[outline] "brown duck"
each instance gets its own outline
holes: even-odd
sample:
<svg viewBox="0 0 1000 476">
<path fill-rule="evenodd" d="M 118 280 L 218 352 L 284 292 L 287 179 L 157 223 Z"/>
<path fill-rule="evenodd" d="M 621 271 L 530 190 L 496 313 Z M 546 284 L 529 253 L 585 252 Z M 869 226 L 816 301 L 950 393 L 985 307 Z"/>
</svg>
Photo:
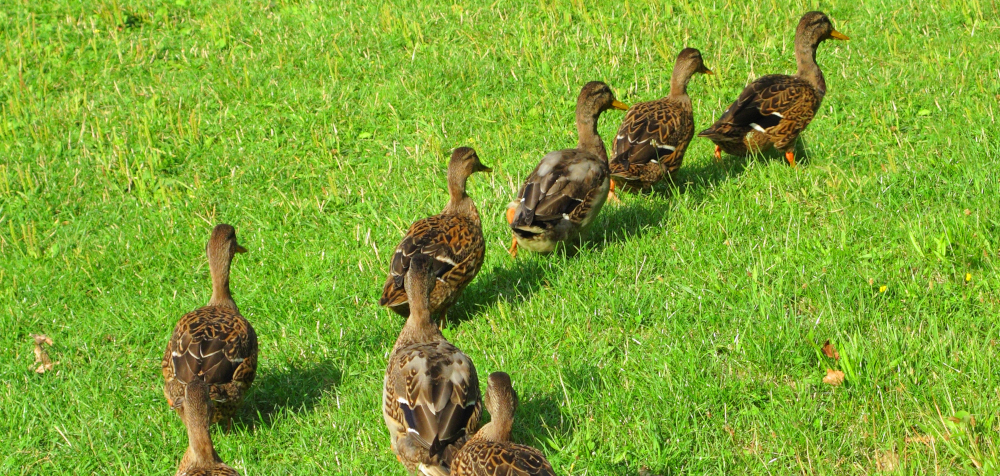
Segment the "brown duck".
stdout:
<svg viewBox="0 0 1000 476">
<path fill-rule="evenodd" d="M 658 100 L 633 105 L 626 115 L 613 144 L 613 160 L 609 163 L 612 177 L 611 194 L 615 193 L 616 183 L 620 183 L 629 188 L 649 189 L 667 175 L 672 176 L 681 165 L 685 152 L 694 133 L 694 120 L 691 100 L 687 93 L 687 85 L 694 73 L 713 74 L 704 64 L 700 51 L 693 48 L 686 48 L 679 53 L 672 73 L 669 95 Z"/>
<path fill-rule="evenodd" d="M 430 298 L 430 313 L 441 317 L 442 323 L 449 307 L 455 303 L 463 290 L 474 278 L 483 264 L 485 248 L 478 211 L 472 199 L 466 192 L 466 186 L 469 176 L 477 172 L 492 172 L 482 163 L 473 148 L 461 147 L 453 151 L 448 168 L 448 180 L 449 200 L 441 214 L 418 220 L 412 224 L 401 243 L 397 246 L 391 260 L 389 274 L 385 282 L 379 304 L 405 317 L 410 313 L 404 283 L 412 258 L 418 255 L 428 256 L 431 260 L 432 273 L 438 278 Z"/>
<path fill-rule="evenodd" d="M 517 395 L 512 387 L 509 375 L 502 372 L 496 372 L 489 375 L 486 402 L 486 406 L 491 416 L 491 421 L 482 427 L 462 448 L 455 457 L 451 469 L 451 476 L 555 476 L 554 470 L 541 452 L 533 447 L 512 443 L 510 437 L 517 404 Z"/>
<path fill-rule="evenodd" d="M 235 470 L 224 463 L 214 449 L 209 429 L 211 423 L 214 410 L 207 386 L 200 378 L 196 377 L 185 386 L 185 396 L 178 401 L 178 406 L 187 430 L 189 445 L 179 465 L 175 476 L 239 476 Z"/>
<path fill-rule="evenodd" d="M 186 314 L 178 322 L 168 343 L 161 365 L 165 382 L 164 393 L 170 406 L 181 413 L 180 403 L 190 382 L 199 379 L 206 385 L 215 409 L 212 413 L 212 423 L 225 419 L 227 430 L 245 394 L 255 378 L 258 350 L 257 337 L 251 325 L 240 313 L 231 295 L 229 284 L 230 266 L 235 254 L 247 251 L 237 243 L 234 227 L 221 223 L 214 228 L 207 247 L 207 252 L 213 287 L 212 295 L 208 305 Z"/>
<path fill-rule="evenodd" d="M 603 111 L 613 108 L 627 111 L 628 106 L 616 100 L 609 86 L 601 81 L 586 83 L 579 94 L 576 107 L 577 148 L 551 152 L 545 155 L 521 187 L 516 199 L 508 204 L 507 219 L 514 236 L 509 252 L 515 257 L 519 246 L 540 253 L 552 252 L 559 242 L 577 241 L 595 219 L 607 198 L 610 182 L 607 152 L 597 130 L 598 118 Z"/>
<path fill-rule="evenodd" d="M 785 158 L 791 166 L 795 166 L 794 148 L 795 140 L 808 125 L 817 111 L 826 92 L 826 84 L 822 73 L 815 59 L 816 50 L 819 44 L 828 39 L 848 40 L 846 36 L 834 29 L 829 19 L 824 13 L 815 11 L 804 14 L 797 27 L 795 38 L 795 53 L 797 64 L 797 72 L 794 76 L 780 75 L 768 75 L 758 79 L 746 87 L 738 98 L 711 127 L 699 133 L 699 137 L 707 137 L 716 144 L 715 156 L 719 160 L 722 151 L 735 155 L 760 152 L 772 147 L 785 152 Z"/>
<path fill-rule="evenodd" d="M 454 455 L 478 428 L 481 412 L 481 400 L 476 370 L 470 358 L 455 346 L 446 340 L 431 319 L 428 298 L 432 293 L 436 281 L 433 266 L 434 259 L 424 254 L 415 254 L 411 260 L 404 282 L 410 304 L 410 314 L 393 348 L 385 374 L 382 411 L 390 435 L 391 449 L 410 474 L 446 475 Z"/>
</svg>

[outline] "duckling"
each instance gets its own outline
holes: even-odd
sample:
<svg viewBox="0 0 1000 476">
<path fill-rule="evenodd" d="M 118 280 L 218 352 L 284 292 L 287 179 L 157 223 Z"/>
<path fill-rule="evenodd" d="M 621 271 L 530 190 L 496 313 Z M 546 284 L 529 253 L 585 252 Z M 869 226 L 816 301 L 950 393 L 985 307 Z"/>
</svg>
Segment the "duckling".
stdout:
<svg viewBox="0 0 1000 476">
<path fill-rule="evenodd" d="M 239 476 L 238 472 L 224 463 L 215 450 L 212 441 L 209 428 L 214 410 L 207 386 L 199 377 L 195 377 L 184 387 L 185 395 L 178 403 L 181 415 L 187 429 L 189 445 L 179 465 L 175 476 Z"/>
<path fill-rule="evenodd" d="M 630 188 L 649 189 L 665 176 L 672 176 L 681 165 L 688 145 L 694 134 L 694 118 L 691 100 L 687 93 L 687 85 L 694 73 L 713 74 L 704 64 L 700 51 L 694 48 L 686 48 L 679 53 L 672 73 L 669 95 L 657 100 L 633 105 L 626 115 L 613 144 L 614 158 L 610 163 L 612 179 L 611 192 L 613 198 L 617 181 Z"/>
<path fill-rule="evenodd" d="M 482 164 L 474 149 L 467 147 L 459 147 L 453 151 L 448 168 L 449 201 L 440 214 L 419 220 L 412 224 L 401 243 L 396 248 L 390 264 L 390 271 L 383 287 L 383 292 L 379 304 L 385 306 L 404 317 L 409 315 L 409 301 L 403 284 L 413 256 L 424 255 L 432 259 L 432 272 L 438 278 L 430 298 L 430 311 L 432 315 L 438 315 L 444 325 L 447 310 L 456 302 L 464 289 L 474 278 L 481 268 L 485 254 L 485 246 L 478 211 L 472 199 L 466 192 L 467 179 L 475 172 L 491 172 L 492 169 Z"/>
<path fill-rule="evenodd" d="M 552 252 L 558 243 L 577 241 L 586 232 L 607 199 L 610 181 L 607 152 L 597 130 L 597 121 L 602 112 L 609 109 L 627 110 L 628 106 L 616 100 L 609 86 L 601 81 L 586 83 L 579 94 L 576 107 L 577 148 L 551 152 L 545 155 L 521 187 L 516 200 L 509 203 L 506 216 L 514 236 L 509 252 L 515 258 L 519 246 L 538 253 Z"/>
<path fill-rule="evenodd" d="M 795 167 L 794 144 L 799 134 L 804 131 L 818 110 L 827 90 L 824 77 L 815 59 L 818 44 L 828 39 L 849 40 L 847 36 L 835 30 L 827 16 L 823 12 L 813 11 L 803 15 L 797 27 L 795 38 L 795 53 L 797 64 L 797 72 L 794 76 L 780 75 L 769 75 L 761 77 L 746 87 L 738 98 L 711 127 L 699 133 L 699 137 L 709 138 L 716 144 L 715 157 L 720 160 L 722 151 L 735 155 L 744 155 L 751 152 L 760 152 L 772 147 L 784 152 L 790 166 Z"/>
<path fill-rule="evenodd" d="M 512 387 L 509 375 L 503 372 L 495 372 L 489 375 L 486 406 L 491 416 L 491 421 L 482 427 L 462 448 L 455 456 L 451 470 L 451 476 L 554 476 L 555 472 L 542 453 L 533 447 L 512 443 L 510 437 L 517 404 L 517 395 Z"/>
<path fill-rule="evenodd" d="M 213 286 L 212 296 L 206 306 L 185 314 L 177 324 L 171 336 L 161 363 L 161 368 L 165 383 L 164 392 L 169 405 L 180 414 L 179 402 L 183 400 L 188 384 L 197 379 L 203 381 L 214 404 L 212 423 L 225 419 L 227 430 L 231 428 L 232 419 L 242 402 L 244 394 L 252 384 L 256 373 L 258 349 L 257 337 L 252 326 L 240 313 L 232 297 L 229 284 L 231 262 L 235 254 L 247 251 L 238 244 L 234 228 L 227 224 L 220 224 L 214 228 L 207 246 L 207 254 Z"/>
<path fill-rule="evenodd" d="M 476 370 L 471 359 L 455 346 L 446 340 L 430 317 L 429 299 L 436 281 L 433 265 L 434 258 L 425 254 L 415 254 L 410 260 L 404 283 L 409 300 L 410 314 L 393 348 L 385 374 L 382 411 L 390 435 L 391 449 L 410 474 L 446 475 L 455 453 L 479 427 L 481 411 L 481 401 Z"/>
</svg>

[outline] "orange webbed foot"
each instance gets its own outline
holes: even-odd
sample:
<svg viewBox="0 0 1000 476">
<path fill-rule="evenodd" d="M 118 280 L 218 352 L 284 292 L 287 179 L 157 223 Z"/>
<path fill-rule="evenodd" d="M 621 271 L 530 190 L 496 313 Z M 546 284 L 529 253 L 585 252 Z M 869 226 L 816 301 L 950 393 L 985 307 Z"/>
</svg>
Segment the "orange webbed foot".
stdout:
<svg viewBox="0 0 1000 476">
<path fill-rule="evenodd" d="M 796 163 L 794 154 L 794 150 L 789 150 L 785 152 L 785 156 L 786 160 L 792 168 L 796 167 Z"/>
<path fill-rule="evenodd" d="M 509 249 L 508 248 L 508 253 L 513 257 L 511 258 L 516 258 L 517 254 L 517 240 L 516 236 L 512 239 L 512 243 Z"/>
</svg>

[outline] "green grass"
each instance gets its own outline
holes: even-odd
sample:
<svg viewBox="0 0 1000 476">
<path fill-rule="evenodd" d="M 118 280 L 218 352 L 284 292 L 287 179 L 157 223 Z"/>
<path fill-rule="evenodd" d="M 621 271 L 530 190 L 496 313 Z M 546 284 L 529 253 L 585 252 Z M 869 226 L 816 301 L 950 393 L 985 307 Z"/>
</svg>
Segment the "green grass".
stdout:
<svg viewBox="0 0 1000 476">
<path fill-rule="evenodd" d="M 489 244 L 485 266 L 452 313 L 451 339 L 475 360 L 481 376 L 498 369 L 512 373 L 521 401 L 514 438 L 542 449 L 561 475 L 634 475 L 641 465 L 663 474 L 996 474 L 1000 460 L 1000 322 L 1000 126 L 1000 9 L 989 0 L 770 2 L 444 2 L 174 1 L 9 1 L 0 15 L 0 474 L 172 474 L 186 445 L 182 422 L 165 406 L 158 363 L 175 320 L 208 300 L 210 288 L 204 249 L 212 224 L 230 222 L 250 252 L 235 259 L 234 297 L 261 337 L 258 378 L 232 434 L 214 431 L 218 453 L 243 474 L 405 474 L 392 455 L 378 405 L 385 361 L 402 321 L 376 305 L 391 253 L 410 221 L 438 212 L 445 202 L 445 166 L 450 148 L 470 144 L 496 172 L 470 180 Z M 582 83 L 604 79 L 628 104 L 665 95 L 674 56 L 684 46 L 699 47 L 716 76 L 695 78 L 690 86 L 699 131 L 717 117 L 747 81 L 765 73 L 794 71 L 792 36 L 801 12 L 824 9 L 851 42 L 826 42 L 817 54 L 830 90 L 806 134 L 797 170 L 773 158 L 712 160 L 712 143 L 697 138 L 689 148 L 678 186 L 646 196 L 627 195 L 601 213 L 592 245 L 574 255 L 507 257 L 503 207 L 544 152 L 575 145 L 572 105 Z M 36 375 L 30 332 L 52 336 L 53 371 Z M 821 383 L 827 368 L 844 370 L 848 381 L 838 388 Z M 600 130 L 610 140 L 623 114 L 607 112 Z M 842 360 L 827 360 L 818 349 L 829 338 Z"/>
</svg>

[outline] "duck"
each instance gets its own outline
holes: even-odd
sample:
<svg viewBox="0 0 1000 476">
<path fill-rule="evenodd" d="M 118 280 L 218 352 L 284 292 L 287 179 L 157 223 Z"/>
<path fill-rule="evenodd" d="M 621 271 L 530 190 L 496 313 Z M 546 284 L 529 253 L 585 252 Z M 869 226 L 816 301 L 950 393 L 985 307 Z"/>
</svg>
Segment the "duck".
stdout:
<svg viewBox="0 0 1000 476">
<path fill-rule="evenodd" d="M 827 90 L 825 79 L 815 58 L 818 45 L 827 39 L 846 40 L 850 38 L 835 29 L 825 13 L 811 10 L 801 17 L 795 36 L 795 54 L 798 72 L 794 75 L 766 75 L 747 85 L 738 98 L 711 127 L 697 134 L 716 143 L 715 154 L 716 160 L 720 160 L 722 151 L 738 156 L 765 151 L 771 147 L 783 152 L 790 166 L 796 167 L 794 146 L 796 140 L 809 124 L 818 110 Z"/>
<path fill-rule="evenodd" d="M 611 198 L 615 196 L 616 183 L 621 183 L 627 188 L 638 188 L 646 191 L 666 176 L 672 177 L 681 165 L 687 148 L 694 134 L 694 122 L 692 102 L 687 93 L 687 84 L 695 73 L 714 74 L 704 63 L 701 52 L 694 48 L 685 48 L 678 54 L 671 78 L 669 95 L 657 100 L 635 104 L 629 109 L 613 143 L 613 159 L 610 163 L 611 181 Z"/>
<path fill-rule="evenodd" d="M 409 317 L 409 302 L 405 288 L 405 279 L 412 260 L 415 256 L 422 255 L 431 258 L 433 273 L 438 278 L 430 298 L 430 313 L 440 317 L 440 322 L 444 325 L 447 311 L 458 299 L 465 287 L 475 278 L 482 266 L 485 255 L 485 244 L 482 232 L 480 216 L 473 200 L 467 193 L 466 185 L 470 176 L 478 172 L 491 173 L 492 169 L 484 165 L 474 149 L 467 147 L 458 147 L 452 153 L 448 167 L 448 184 L 449 200 L 440 214 L 418 220 L 411 225 L 392 255 L 389 273 L 385 281 L 379 304 L 404 317 Z"/>
<path fill-rule="evenodd" d="M 529 446 L 516 444 L 511 441 L 511 432 L 517 404 L 517 395 L 512 386 L 510 376 L 502 371 L 489 374 L 487 387 L 486 406 L 492 420 L 477 431 L 455 456 L 451 470 L 451 476 L 554 476 L 555 472 L 540 450 Z"/>
<path fill-rule="evenodd" d="M 538 253 L 551 253 L 560 242 L 577 242 L 588 229 L 606 201 L 610 185 L 610 174 L 606 148 L 597 130 L 598 117 L 607 109 L 628 110 L 628 106 L 616 99 L 610 87 L 602 81 L 592 81 L 583 86 L 577 100 L 576 108 L 577 148 L 549 152 L 544 156 L 522 185 L 515 200 L 508 204 L 506 217 L 513 234 L 512 243 L 508 251 L 515 258 L 519 247 Z"/>
<path fill-rule="evenodd" d="M 393 347 L 384 377 L 382 412 L 390 437 L 390 448 L 409 473 L 436 476 L 447 475 L 454 455 L 478 429 L 482 407 L 477 371 L 471 359 L 443 336 L 440 330 L 431 319 L 429 299 L 438 280 L 434 271 L 434 258 L 425 254 L 415 254 L 410 260 L 404 283 L 408 295 L 410 313 Z"/>
<path fill-rule="evenodd" d="M 181 406 L 188 384 L 199 379 L 206 385 L 213 404 L 212 423 L 225 420 L 227 432 L 231 427 L 233 418 L 256 375 L 258 348 L 257 336 L 250 322 L 241 315 L 230 291 L 230 269 L 234 255 L 248 251 L 238 243 L 234 227 L 227 224 L 218 224 L 213 230 L 206 248 L 212 282 L 212 294 L 207 305 L 186 314 L 178 321 L 169 340 L 161 363 L 165 395 L 169 406 L 181 414 Z"/>
<path fill-rule="evenodd" d="M 181 410 L 182 418 L 187 429 L 189 445 L 179 465 L 175 476 L 239 476 L 238 472 L 223 462 L 214 448 L 209 429 L 214 411 L 213 403 L 209 395 L 209 388 L 200 377 L 195 377 L 184 388 L 185 393 L 178 405 Z"/>
</svg>

